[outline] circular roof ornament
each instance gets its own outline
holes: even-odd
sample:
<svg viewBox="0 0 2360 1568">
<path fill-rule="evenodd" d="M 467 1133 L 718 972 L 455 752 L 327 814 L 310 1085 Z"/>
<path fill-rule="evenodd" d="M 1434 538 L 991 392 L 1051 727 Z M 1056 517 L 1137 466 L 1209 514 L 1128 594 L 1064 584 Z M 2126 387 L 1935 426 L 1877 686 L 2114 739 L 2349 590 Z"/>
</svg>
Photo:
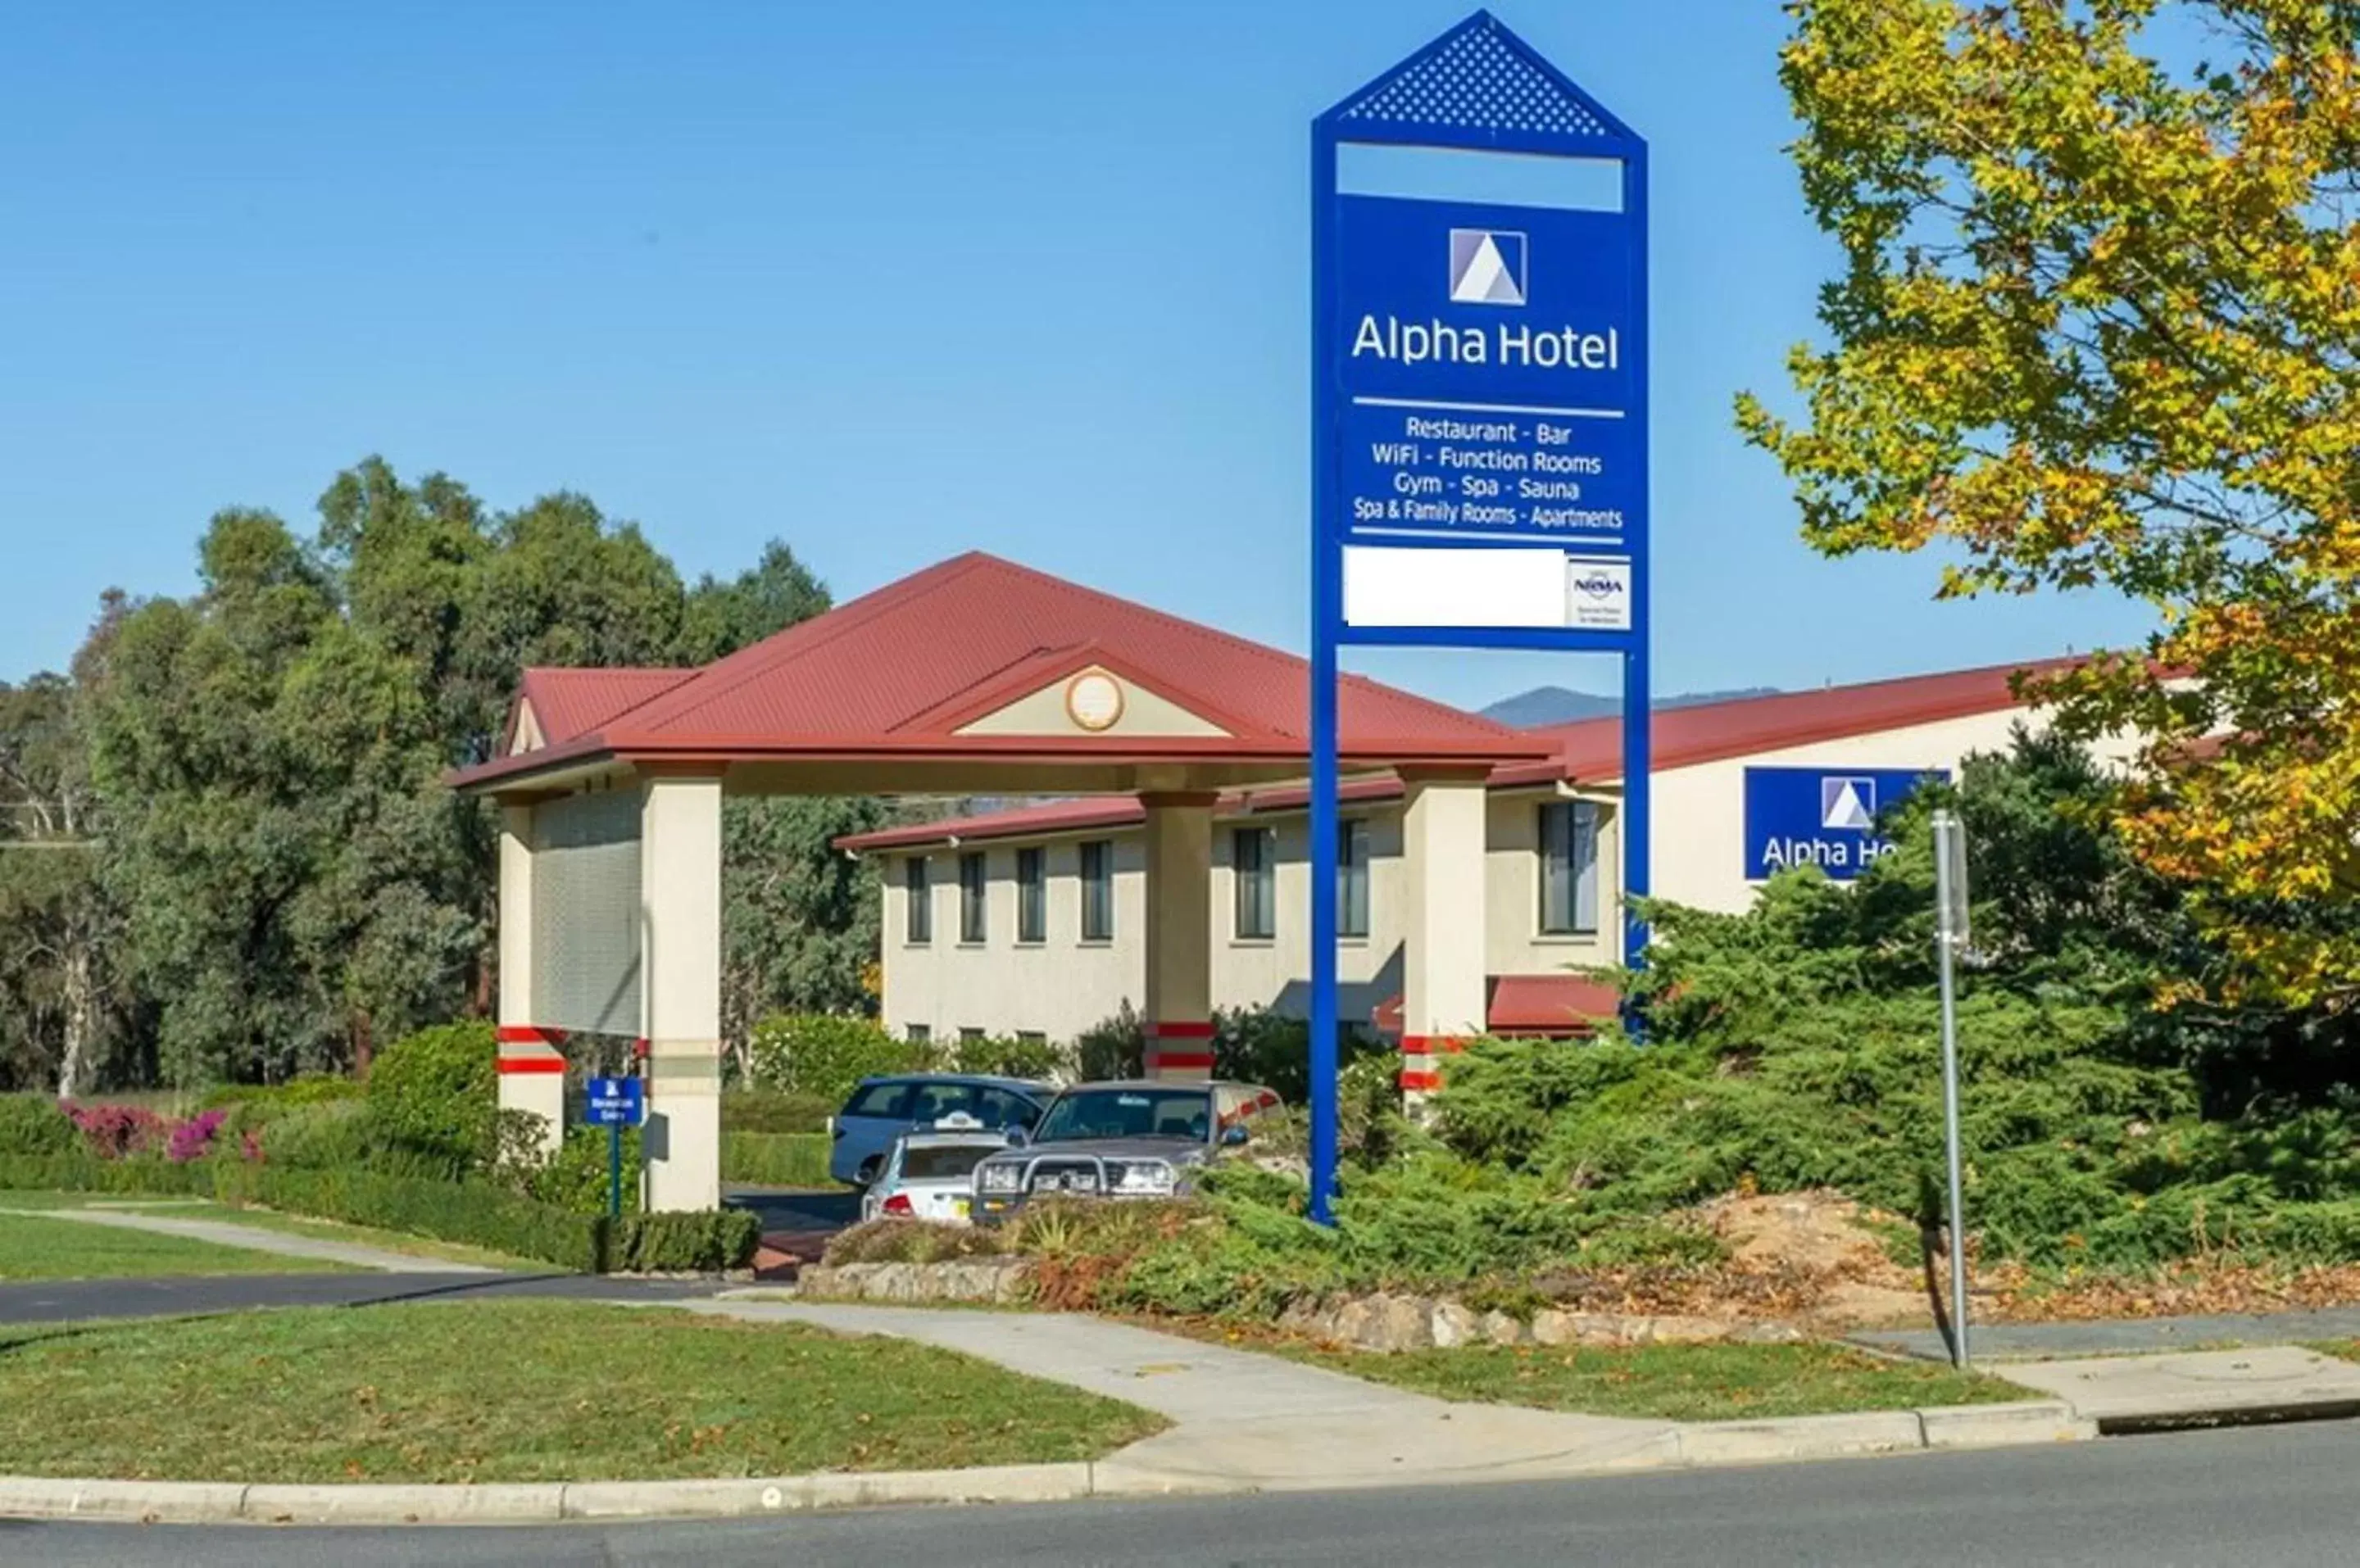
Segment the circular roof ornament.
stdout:
<svg viewBox="0 0 2360 1568">
<path fill-rule="evenodd" d="M 1124 712 L 1124 694 L 1119 682 L 1111 676 L 1100 670 L 1089 670 L 1074 677 L 1065 687 L 1065 704 L 1068 716 L 1078 728 L 1094 734 L 1107 731 L 1120 721 Z"/>
</svg>

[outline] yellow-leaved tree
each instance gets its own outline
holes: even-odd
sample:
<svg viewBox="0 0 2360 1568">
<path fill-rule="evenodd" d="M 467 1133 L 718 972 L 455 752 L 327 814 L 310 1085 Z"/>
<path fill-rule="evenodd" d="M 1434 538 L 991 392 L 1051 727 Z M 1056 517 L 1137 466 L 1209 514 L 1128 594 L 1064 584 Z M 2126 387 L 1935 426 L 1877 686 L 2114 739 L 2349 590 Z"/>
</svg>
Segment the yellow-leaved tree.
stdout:
<svg viewBox="0 0 2360 1568">
<path fill-rule="evenodd" d="M 1820 301 L 1826 341 L 1795 350 L 1789 366 L 1807 412 L 1790 421 L 1743 397 L 1739 420 L 1791 477 L 1809 542 L 1829 553 L 1949 546 L 1942 596 L 2105 585 L 2155 606 L 2153 637 L 2040 684 L 2075 733 L 2125 729 L 2147 737 L 2138 782 L 2124 794 L 2123 825 L 2144 859 L 2191 885 L 2192 906 L 2236 961 L 2228 989 L 2297 1006 L 2360 999 L 2360 4 L 2342 0 L 1800 0 L 1781 71 L 1803 130 L 1795 150 L 1808 202 L 1846 258 Z"/>
</svg>

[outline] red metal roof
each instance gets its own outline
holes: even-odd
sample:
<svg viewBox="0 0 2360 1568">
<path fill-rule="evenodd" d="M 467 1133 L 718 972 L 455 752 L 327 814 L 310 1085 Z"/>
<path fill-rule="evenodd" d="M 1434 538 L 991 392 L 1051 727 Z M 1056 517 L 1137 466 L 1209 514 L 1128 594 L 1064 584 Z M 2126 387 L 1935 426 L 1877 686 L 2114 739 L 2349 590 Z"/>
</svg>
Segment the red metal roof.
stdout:
<svg viewBox="0 0 2360 1568">
<path fill-rule="evenodd" d="M 667 684 L 656 680 L 677 672 L 534 672 L 528 681 L 552 751 L 504 757 L 457 775 L 460 785 L 487 785 L 554 762 L 604 755 L 732 759 L 810 754 L 900 757 L 1007 753 L 1083 757 L 1150 751 L 1181 757 L 1282 757 L 1306 750 L 1309 667 L 1296 657 L 978 552 L 932 566 Z M 975 737 L 954 734 L 996 697 L 1011 700 L 1089 663 L 1099 663 L 1231 732 L 1229 737 Z M 1339 727 L 1344 753 L 1367 759 L 1534 761 L 1542 751 L 1530 735 L 1358 676 L 1339 682 Z M 538 694 L 554 691 L 567 723 L 562 741 Z M 621 708 L 605 712 L 631 681 L 644 681 L 645 693 Z"/>
<path fill-rule="evenodd" d="M 2042 675 L 2074 664 L 2076 659 L 2049 659 L 1661 710 L 1653 716 L 1653 761 L 1655 773 L 1727 758 L 2004 710 L 2018 705 L 2011 679 L 2019 670 Z M 951 836 L 974 840 L 1122 826 L 1144 820 L 1134 798 L 1099 796 L 912 824 L 847 837 L 839 845 L 858 852 L 945 843 Z M 1549 761 L 1502 765 L 1491 775 L 1493 787 L 1572 782 L 1605 783 L 1622 777 L 1620 718 L 1611 716 L 1525 732 L 1553 741 L 1557 754 Z M 1225 793 L 1218 809 L 1227 813 L 1298 809 L 1308 798 L 1302 784 Z M 1386 776 L 1347 780 L 1342 792 L 1346 800 L 1389 800 L 1401 794 L 1399 779 Z"/>
<path fill-rule="evenodd" d="M 1581 975 L 1501 975 L 1487 977 L 1486 1029 L 1497 1035 L 1566 1035 L 1591 1033 L 1599 1022 L 1617 1017 L 1622 995 L 1612 983 Z M 1403 997 L 1398 993 L 1374 1007 L 1370 1021 L 1382 1033 L 1397 1037 L 1403 1030 Z"/>
<path fill-rule="evenodd" d="M 1800 746 L 1997 712 L 2019 705 L 2013 681 L 2019 672 L 2040 675 L 2072 667 L 2079 659 L 2053 659 L 1659 710 L 1651 716 L 1652 765 L 1656 772 Z M 1617 779 L 1622 776 L 1621 720 L 1611 716 L 1529 731 L 1557 742 L 1557 760 L 1542 776 L 1588 783 Z"/>
<path fill-rule="evenodd" d="M 539 667 L 525 670 L 519 695 L 531 705 L 545 744 L 552 746 L 576 739 L 694 676 L 694 670 L 641 668 L 583 669 Z"/>
</svg>

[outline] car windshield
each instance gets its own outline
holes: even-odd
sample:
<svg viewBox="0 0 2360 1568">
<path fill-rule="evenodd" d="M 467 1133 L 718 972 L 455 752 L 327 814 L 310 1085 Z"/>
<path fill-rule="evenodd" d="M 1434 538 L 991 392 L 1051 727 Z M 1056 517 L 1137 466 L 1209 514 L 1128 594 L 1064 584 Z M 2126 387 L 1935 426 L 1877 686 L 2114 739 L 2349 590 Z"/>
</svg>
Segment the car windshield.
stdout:
<svg viewBox="0 0 2360 1568">
<path fill-rule="evenodd" d="M 1063 1094 L 1052 1105 L 1033 1136 L 1036 1143 L 1123 1138 L 1171 1138 L 1203 1142 L 1208 1139 L 1212 1118 L 1212 1095 L 1204 1089 L 1142 1088 L 1079 1090 Z"/>
<path fill-rule="evenodd" d="M 995 1145 L 974 1144 L 917 1147 L 905 1149 L 901 1176 L 905 1180 L 919 1181 L 965 1178 L 971 1174 L 976 1165 L 999 1147 Z"/>
</svg>

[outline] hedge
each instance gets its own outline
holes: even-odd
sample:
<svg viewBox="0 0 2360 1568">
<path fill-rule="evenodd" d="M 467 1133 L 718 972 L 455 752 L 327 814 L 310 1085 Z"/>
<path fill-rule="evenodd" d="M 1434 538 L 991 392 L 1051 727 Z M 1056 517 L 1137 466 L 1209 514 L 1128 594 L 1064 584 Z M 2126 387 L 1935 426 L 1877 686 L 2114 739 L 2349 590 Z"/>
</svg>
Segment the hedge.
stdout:
<svg viewBox="0 0 2360 1568">
<path fill-rule="evenodd" d="M 833 1185 L 828 1170 L 833 1139 L 825 1133 L 770 1133 L 727 1131 L 723 1136 L 723 1178 L 726 1181 L 755 1185 L 820 1187 Z"/>
<path fill-rule="evenodd" d="M 0 1189 L 191 1194 L 406 1233 L 549 1263 L 577 1272 L 707 1272 L 743 1267 L 750 1260 L 759 1238 L 759 1221 L 750 1213 L 731 1210 L 623 1215 L 619 1220 L 570 1213 L 482 1183 L 442 1181 L 360 1171 L 302 1171 L 224 1160 L 174 1164 L 158 1160 L 103 1160 L 76 1156 L 0 1158 Z"/>
</svg>

